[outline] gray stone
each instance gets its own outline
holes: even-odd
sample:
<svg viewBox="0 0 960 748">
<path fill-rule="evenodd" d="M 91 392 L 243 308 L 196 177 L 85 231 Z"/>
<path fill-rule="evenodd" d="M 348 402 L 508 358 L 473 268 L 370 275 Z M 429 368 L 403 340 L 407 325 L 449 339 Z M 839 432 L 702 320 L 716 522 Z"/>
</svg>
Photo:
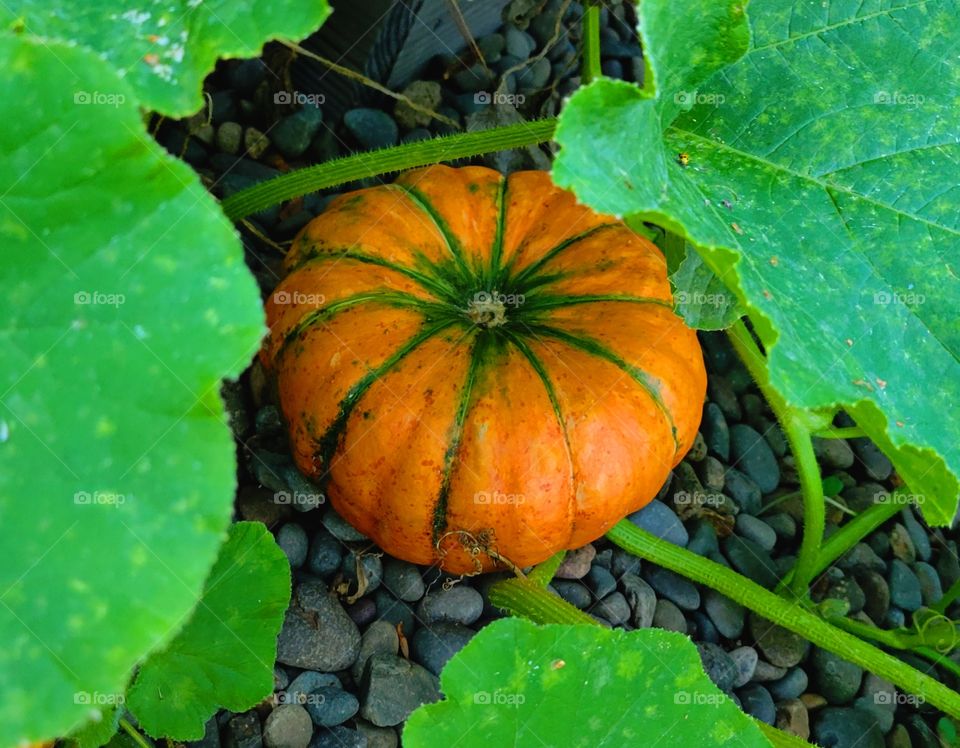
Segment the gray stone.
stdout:
<svg viewBox="0 0 960 748">
<path fill-rule="evenodd" d="M 421 601 L 417 609 L 418 617 L 427 625 L 441 621 L 455 622 L 468 625 L 476 621 L 480 616 L 483 610 L 483 599 L 479 592 L 470 587 L 460 584 L 446 590 L 428 593 Z"/>
<path fill-rule="evenodd" d="M 428 626 L 420 627 L 411 640 L 411 657 L 433 674 L 439 676 L 442 669 L 449 659 L 463 648 L 475 634 L 475 631 L 462 625 L 454 623 L 439 622 Z"/>
<path fill-rule="evenodd" d="M 590 608 L 590 612 L 595 615 L 599 616 L 606 620 L 614 626 L 624 625 L 630 618 L 631 610 L 629 605 L 623 594 L 619 592 L 613 592 L 596 603 Z"/>
<path fill-rule="evenodd" d="M 729 429 L 725 418 L 719 406 L 712 402 L 708 402 L 704 408 L 701 430 L 709 454 L 710 454 L 725 462 L 729 460 L 730 446 L 730 438 Z"/>
<path fill-rule="evenodd" d="M 863 669 L 826 650 L 815 648 L 811 660 L 814 685 L 817 691 L 832 704 L 837 705 L 846 704 L 853 700 L 860 688 L 863 676 Z"/>
<path fill-rule="evenodd" d="M 346 522 L 331 506 L 323 514 L 322 523 L 332 536 L 341 541 L 348 542 L 359 542 L 369 539 Z"/>
<path fill-rule="evenodd" d="M 362 636 L 359 650 L 356 660 L 351 667 L 351 674 L 355 681 L 359 681 L 362 677 L 365 665 L 370 658 L 377 654 L 388 654 L 393 655 L 397 654 L 399 647 L 399 638 L 395 625 L 383 620 L 379 620 L 371 623 Z"/>
<path fill-rule="evenodd" d="M 235 122 L 229 121 L 222 123 L 217 129 L 215 139 L 218 149 L 224 153 L 235 155 L 239 153 L 242 142 L 243 134 L 243 130 L 241 125 Z"/>
<path fill-rule="evenodd" d="M 736 535 L 730 535 L 723 543 L 724 555 L 728 558 L 735 569 L 765 588 L 772 589 L 778 582 L 777 568 L 767 551 L 754 542 Z"/>
<path fill-rule="evenodd" d="M 508 53 L 522 60 L 528 58 L 536 47 L 536 42 L 532 36 L 511 26 L 507 26 L 505 33 L 505 48 Z"/>
<path fill-rule="evenodd" d="M 615 548 L 613 551 L 611 571 L 616 579 L 620 579 L 625 574 L 639 574 L 641 570 L 641 559 L 620 548 Z"/>
<path fill-rule="evenodd" d="M 914 571 L 919 581 L 923 606 L 931 606 L 937 603 L 943 596 L 943 591 L 940 580 L 935 569 L 927 563 L 921 561 L 914 564 Z"/>
<path fill-rule="evenodd" d="M 336 687 L 325 687 L 315 691 L 307 702 L 306 708 L 313 722 L 320 727 L 331 727 L 342 724 L 354 716 L 359 711 L 359 703 L 356 697 L 352 694 Z"/>
<path fill-rule="evenodd" d="M 711 588 L 706 588 L 704 595 L 704 608 L 720 634 L 728 639 L 734 640 L 740 637 L 743 631 L 745 618 L 745 611 L 743 607 L 726 596 Z"/>
<path fill-rule="evenodd" d="M 358 731 L 342 726 L 337 726 L 330 728 L 318 728 L 308 748 L 368 748 L 367 738 Z"/>
<path fill-rule="evenodd" d="M 385 589 L 381 588 L 374 592 L 373 596 L 376 606 L 377 617 L 394 625 L 401 625 L 405 635 L 411 636 L 416 626 L 416 618 L 412 609 L 406 602 L 397 599 Z"/>
<path fill-rule="evenodd" d="M 816 457 L 821 463 L 829 468 L 838 469 L 846 469 L 852 466 L 855 460 L 854 452 L 845 439 L 826 439 L 814 437 L 812 441 Z"/>
<path fill-rule="evenodd" d="M 378 727 L 360 719 L 356 720 L 356 730 L 367 739 L 367 748 L 398 748 L 399 744 L 399 739 L 395 729 L 390 727 Z"/>
<path fill-rule="evenodd" d="M 345 580 L 351 584 L 353 589 L 358 589 L 358 575 L 361 571 L 365 579 L 364 594 L 370 594 L 379 587 L 382 577 L 382 562 L 379 554 L 367 553 L 358 554 L 352 550 L 343 557 L 340 568 Z M 358 563 L 361 567 L 358 571 Z"/>
<path fill-rule="evenodd" d="M 747 684 L 752 679 L 759 660 L 759 656 L 755 648 L 747 646 L 741 646 L 729 652 L 729 655 L 736 665 L 738 674 L 733 686 L 734 688 L 738 688 Z"/>
<path fill-rule="evenodd" d="M 776 457 L 765 439 L 754 429 L 743 424 L 736 424 L 730 429 L 731 445 L 731 457 L 736 467 L 752 478 L 763 493 L 769 493 L 776 489 L 780 480 L 780 471 Z"/>
<path fill-rule="evenodd" d="M 888 580 L 890 591 L 890 596 L 892 604 L 908 612 L 916 611 L 922 604 L 920 582 L 912 570 L 902 561 L 898 559 L 894 559 L 891 564 Z"/>
<path fill-rule="evenodd" d="M 887 565 L 885 561 L 879 557 L 873 549 L 868 545 L 864 543 L 859 543 L 839 559 L 837 564 L 840 569 L 847 571 L 871 570 L 877 572 L 884 573 L 887 569 Z"/>
<path fill-rule="evenodd" d="M 653 500 L 645 507 L 627 517 L 630 522 L 658 537 L 681 547 L 686 547 L 688 540 L 688 534 L 682 523 L 675 513 L 661 501 Z"/>
<path fill-rule="evenodd" d="M 555 574 L 555 578 L 560 579 L 582 579 L 589 571 L 592 563 L 596 555 L 596 551 L 593 545 L 588 544 L 580 548 L 567 552 L 566 556 Z"/>
<path fill-rule="evenodd" d="M 778 537 L 787 540 L 791 540 L 795 538 L 797 534 L 797 522 L 793 517 L 784 512 L 779 512 L 765 517 L 765 523 L 774 530 Z"/>
<path fill-rule="evenodd" d="M 277 659 L 280 663 L 310 670 L 324 671 L 336 671 L 348 668 L 355 660 L 359 651 L 361 637 L 356 625 L 345 612 L 335 595 L 328 592 L 322 584 L 305 582 L 297 586 L 290 606 L 287 611 L 277 644 Z"/>
<path fill-rule="evenodd" d="M 414 602 L 420 599 L 426 590 L 420 571 L 415 565 L 388 556 L 384 558 L 382 583 L 396 598 L 408 602 Z"/>
<path fill-rule="evenodd" d="M 436 111 L 442 102 L 442 90 L 440 84 L 435 81 L 418 80 L 410 83 L 401 93 L 414 103 L 424 108 Z M 429 126 L 434 121 L 430 115 L 413 107 L 405 101 L 400 100 L 395 104 L 394 113 L 397 122 L 406 129 Z"/>
<path fill-rule="evenodd" d="M 799 698 L 808 688 L 808 677 L 805 671 L 800 667 L 793 667 L 781 678 L 768 684 L 768 689 L 776 701 L 795 699 Z"/>
<path fill-rule="evenodd" d="M 725 466 L 716 458 L 712 456 L 707 456 L 697 466 L 697 473 L 704 487 L 710 491 L 719 492 L 723 490 L 725 483 Z"/>
<path fill-rule="evenodd" d="M 581 583 L 575 580 L 571 580 L 559 579 L 552 582 L 550 586 L 559 596 L 571 604 L 580 609 L 585 609 L 593 602 L 594 598 L 588 589 Z"/>
<path fill-rule="evenodd" d="M 658 600 L 656 604 L 652 625 L 655 627 L 678 632 L 683 634 L 687 634 L 687 622 L 679 608 L 674 604 L 667 600 Z"/>
<path fill-rule="evenodd" d="M 779 680 L 786 674 L 788 668 L 773 665 L 763 660 L 759 660 L 756 667 L 753 678 L 754 682 L 764 683 L 768 683 Z"/>
<path fill-rule="evenodd" d="M 297 704 L 280 704 L 269 714 L 264 724 L 262 737 L 264 745 L 268 748 L 307 748 L 312 736 L 313 726 L 310 715 L 303 707 Z"/>
<path fill-rule="evenodd" d="M 929 562 L 932 555 L 932 549 L 928 533 L 918 520 L 910 507 L 905 507 L 901 512 L 900 516 L 907 531 L 913 543 L 917 558 L 925 562 Z"/>
<path fill-rule="evenodd" d="M 697 519 L 693 526 L 693 532 L 687 545 L 687 549 L 700 555 L 707 556 L 711 553 L 719 552 L 719 544 L 717 538 L 716 531 L 712 524 L 703 519 Z"/>
<path fill-rule="evenodd" d="M 440 700 L 439 682 L 436 676 L 417 664 L 392 655 L 376 655 L 370 659 L 361 684 L 362 703 L 361 716 L 376 726 L 394 726 L 406 719 L 412 711 L 422 704 Z"/>
<path fill-rule="evenodd" d="M 722 376 L 713 376 L 708 379 L 707 394 L 710 401 L 716 403 L 729 423 L 735 423 L 741 420 L 743 413 L 736 394 L 728 380 Z"/>
<path fill-rule="evenodd" d="M 362 148 L 370 150 L 388 147 L 396 144 L 399 138 L 399 130 L 395 121 L 387 114 L 379 109 L 365 108 L 356 108 L 348 111 L 344 114 L 343 121 L 344 125 L 353 137 Z"/>
<path fill-rule="evenodd" d="M 800 663 L 806 655 L 810 646 L 809 642 L 800 635 L 778 626 L 756 614 L 752 613 L 748 616 L 750 633 L 764 657 L 772 664 L 782 667 L 792 667 Z"/>
<path fill-rule="evenodd" d="M 777 541 L 777 534 L 773 528 L 763 521 L 747 513 L 741 513 L 736 520 L 735 527 L 738 534 L 756 543 L 762 548 L 767 551 L 772 551 Z"/>
<path fill-rule="evenodd" d="M 647 565 L 644 570 L 644 578 L 660 596 L 672 601 L 680 608 L 686 610 L 695 610 L 700 607 L 701 599 L 700 593 L 696 586 L 684 578 L 666 569 L 652 565 Z"/>
<path fill-rule="evenodd" d="M 799 698 L 792 698 L 787 700 L 782 700 L 777 706 L 777 714 L 776 727 L 780 730 L 798 737 L 803 740 L 809 740 L 810 735 L 809 716 L 806 705 Z"/>
<path fill-rule="evenodd" d="M 771 695 L 768 690 L 758 683 L 752 683 L 737 690 L 737 695 L 740 700 L 742 710 L 756 719 L 771 725 L 776 722 L 776 709 Z"/>
<path fill-rule="evenodd" d="M 816 713 L 811 737 L 819 745 L 840 748 L 884 748 L 884 739 L 881 731 L 872 716 L 858 709 L 838 707 L 827 707 Z"/>
<path fill-rule="evenodd" d="M 725 480 L 725 490 L 736 502 L 742 511 L 748 514 L 755 515 L 760 512 L 762 495 L 760 488 L 752 478 L 735 468 L 730 467 L 726 469 Z"/>
<path fill-rule="evenodd" d="M 308 104 L 296 112 L 280 120 L 271 131 L 272 141 L 279 151 L 288 158 L 294 158 L 304 154 L 323 122 L 323 113 L 319 107 Z"/>
<path fill-rule="evenodd" d="M 646 582 L 636 575 L 626 574 L 621 577 L 620 584 L 632 611 L 631 621 L 636 628 L 648 628 L 653 625 L 657 604 L 657 600 L 654 591 Z"/>
<path fill-rule="evenodd" d="M 590 570 L 583 581 L 597 599 L 601 599 L 605 597 L 616 589 L 616 581 L 611 572 L 602 566 L 596 563 L 592 565 Z"/>
<path fill-rule="evenodd" d="M 227 748 L 262 748 L 262 740 L 260 719 L 254 710 L 232 716 L 227 723 L 225 744 Z"/>
<path fill-rule="evenodd" d="M 901 523 L 896 523 L 890 533 L 890 543 L 893 554 L 896 558 L 909 565 L 914 563 L 916 559 L 916 551 L 912 540 L 906 528 Z"/>
<path fill-rule="evenodd" d="M 724 691 L 730 690 L 737 679 L 739 673 L 736 663 L 724 649 L 717 645 L 708 643 L 698 643 L 697 646 L 705 672 L 718 688 Z"/>
<path fill-rule="evenodd" d="M 277 531 L 276 542 L 287 556 L 292 568 L 299 568 L 305 562 L 308 550 L 308 539 L 306 533 L 299 524 L 291 523 L 286 523 Z"/>
<path fill-rule="evenodd" d="M 856 709 L 866 712 L 872 716 L 882 732 L 886 734 L 892 729 L 894 720 L 894 712 L 885 708 L 884 704 L 879 704 L 873 698 L 865 697 L 860 697 L 854 700 L 853 705 Z"/>
<path fill-rule="evenodd" d="M 853 450 L 864 467 L 868 476 L 875 480 L 884 481 L 888 479 L 892 473 L 893 469 L 891 462 L 870 439 L 863 437 L 849 440 Z"/>
</svg>

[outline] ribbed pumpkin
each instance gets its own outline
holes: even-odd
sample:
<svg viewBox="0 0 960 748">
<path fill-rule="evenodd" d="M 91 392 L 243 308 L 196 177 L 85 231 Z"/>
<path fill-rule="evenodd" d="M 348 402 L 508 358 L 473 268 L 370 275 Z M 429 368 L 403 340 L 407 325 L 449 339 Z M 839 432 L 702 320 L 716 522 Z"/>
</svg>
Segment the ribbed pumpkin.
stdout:
<svg viewBox="0 0 960 748">
<path fill-rule="evenodd" d="M 544 172 L 519 172 L 505 178 L 489 168 L 434 166 L 402 174 L 394 183 L 342 195 L 300 232 L 285 260 L 287 274 L 266 305 L 270 333 L 260 356 L 275 379 L 296 462 L 304 473 L 320 481 L 339 514 L 395 557 L 460 573 L 494 569 L 501 557 L 523 567 L 596 539 L 622 517 L 648 503 L 694 441 L 707 381 L 697 337 L 673 312 L 665 261 L 658 248 L 613 217 L 597 214 L 554 185 Z"/>
</svg>

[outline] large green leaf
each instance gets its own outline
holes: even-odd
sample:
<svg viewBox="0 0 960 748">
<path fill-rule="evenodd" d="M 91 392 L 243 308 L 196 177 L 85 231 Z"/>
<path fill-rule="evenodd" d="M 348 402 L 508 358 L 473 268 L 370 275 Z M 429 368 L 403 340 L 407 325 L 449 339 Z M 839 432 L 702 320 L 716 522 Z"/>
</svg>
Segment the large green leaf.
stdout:
<svg viewBox="0 0 960 748">
<path fill-rule="evenodd" d="M 717 3 L 706 23 L 701 23 L 702 2 L 647 0 L 640 7 L 640 28 L 653 84 L 643 91 L 627 83 L 602 80 L 575 93 L 562 115 L 556 138 L 563 146 L 554 170 L 555 179 L 597 209 L 656 222 L 692 240 L 709 266 L 743 300 L 768 353 L 771 382 L 792 406 L 810 409 L 845 408 L 892 459 L 932 524 L 952 521 L 960 488 L 960 421 L 948 417 L 960 399 L 959 326 L 960 282 L 956 268 L 960 197 L 956 182 L 960 137 L 954 123 L 960 80 L 955 51 L 960 42 L 958 1 L 813 3 L 759 0 L 749 5 L 753 48 L 735 64 L 739 52 L 715 17 L 723 11 L 733 28 L 746 31 L 741 3 Z M 680 165 L 679 153 L 689 154 L 687 166 Z"/>
<path fill-rule="evenodd" d="M 461 747 L 515 745 L 567 748 L 653 744 L 748 748 L 770 745 L 750 718 L 745 715 L 706 677 L 695 647 L 682 635 L 657 629 L 633 631 L 578 625 L 536 625 L 523 619 L 509 618 L 488 625 L 448 662 L 440 677 L 445 700 L 420 707 L 409 717 L 402 737 L 405 748 L 454 744 Z"/>
<path fill-rule="evenodd" d="M 290 567 L 286 556 L 263 524 L 245 522 L 234 525 L 207 582 L 201 599 L 191 619 L 165 649 L 155 653 L 144 663 L 127 695 L 126 705 L 147 733 L 156 737 L 164 736 L 176 740 L 196 740 L 203 737 L 205 723 L 220 706 L 235 712 L 247 711 L 273 691 L 273 664 L 276 658 L 276 643 L 290 595 Z"/>
<path fill-rule="evenodd" d="M 5 0 L 0 5 L 0 25 L 14 25 L 36 35 L 80 43 L 100 52 L 127 81 L 145 107 L 172 116 L 185 116 L 201 108 L 201 82 L 219 57 L 255 57 L 266 40 L 277 38 L 301 39 L 319 27 L 331 11 L 326 0 L 154 0 L 148 3 L 129 0 L 70 0 L 58 3 L 54 13 L 46 0 Z M 77 91 L 91 98 L 116 94 L 116 90 L 88 88 Z"/>
<path fill-rule="evenodd" d="M 101 58 L 79 46 L 0 35 L 0 89 L 8 93 L 0 102 L 0 281 L 4 289 L 0 302 L 0 546 L 0 746 L 65 734 L 120 697 L 135 664 L 150 650 L 170 638 L 191 611 L 226 533 L 235 485 L 235 450 L 218 395 L 220 377 L 237 375 L 248 363 L 264 328 L 258 292 L 244 263 L 236 234 L 190 168 L 166 155 L 146 134 L 130 89 Z M 79 89 L 117 92 L 113 105 L 77 105 L 73 94 Z"/>
</svg>

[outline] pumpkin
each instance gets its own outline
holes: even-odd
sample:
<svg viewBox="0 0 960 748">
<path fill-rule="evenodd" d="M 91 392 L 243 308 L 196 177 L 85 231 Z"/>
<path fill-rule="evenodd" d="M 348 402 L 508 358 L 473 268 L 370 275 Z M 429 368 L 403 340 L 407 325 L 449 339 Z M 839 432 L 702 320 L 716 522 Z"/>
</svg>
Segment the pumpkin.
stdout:
<svg viewBox="0 0 960 748">
<path fill-rule="evenodd" d="M 545 172 L 518 172 L 506 178 L 488 168 L 434 166 L 404 173 L 394 183 L 343 194 L 299 233 L 284 261 L 286 275 L 266 304 L 269 333 L 260 356 L 274 381 L 297 465 L 322 484 L 336 511 L 393 556 L 459 573 L 494 569 L 503 558 L 522 568 L 598 538 L 623 516 L 649 503 L 695 439 L 707 378 L 696 335 L 673 312 L 665 260 L 658 248 L 619 221 L 578 204 L 572 194 L 554 186 Z"/>
</svg>

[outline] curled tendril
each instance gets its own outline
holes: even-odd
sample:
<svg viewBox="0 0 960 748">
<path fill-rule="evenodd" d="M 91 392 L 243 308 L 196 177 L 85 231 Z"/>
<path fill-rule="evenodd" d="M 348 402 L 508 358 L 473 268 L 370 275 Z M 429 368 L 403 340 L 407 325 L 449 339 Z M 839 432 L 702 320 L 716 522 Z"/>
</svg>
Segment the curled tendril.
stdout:
<svg viewBox="0 0 960 748">
<path fill-rule="evenodd" d="M 914 620 L 918 635 L 925 646 L 930 646 L 940 654 L 945 655 L 952 651 L 960 642 L 955 623 L 943 614 L 931 611 L 920 620 Z"/>
<path fill-rule="evenodd" d="M 472 558 L 475 568 L 474 572 L 462 575 L 465 577 L 478 575 L 483 572 L 483 566 L 479 556 L 482 554 L 510 569 L 519 577 L 525 577 L 521 569 L 515 564 L 497 551 L 494 536 L 493 529 L 482 529 L 475 535 L 465 530 L 455 530 L 447 532 L 440 536 L 434 545 L 441 560 L 446 556 L 448 551 L 441 546 L 448 537 L 455 537 L 461 546 Z M 445 588 L 451 580 L 443 584 Z"/>
</svg>

